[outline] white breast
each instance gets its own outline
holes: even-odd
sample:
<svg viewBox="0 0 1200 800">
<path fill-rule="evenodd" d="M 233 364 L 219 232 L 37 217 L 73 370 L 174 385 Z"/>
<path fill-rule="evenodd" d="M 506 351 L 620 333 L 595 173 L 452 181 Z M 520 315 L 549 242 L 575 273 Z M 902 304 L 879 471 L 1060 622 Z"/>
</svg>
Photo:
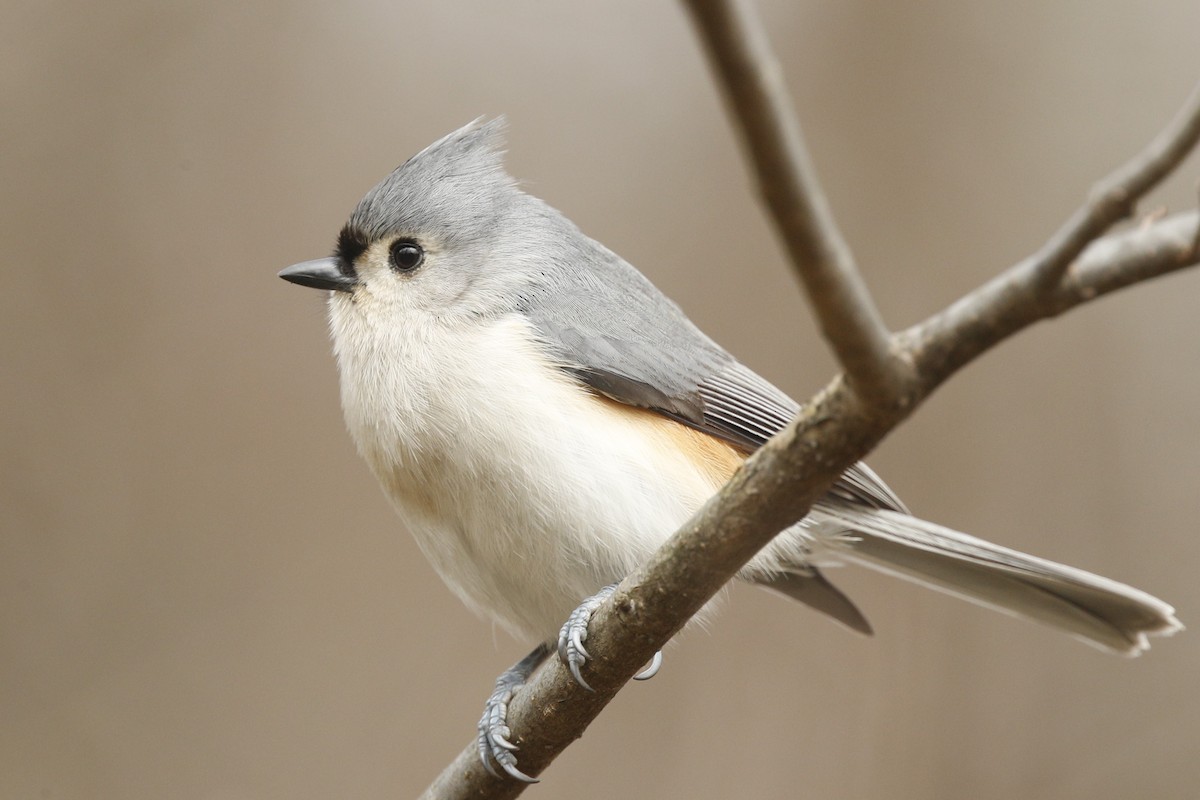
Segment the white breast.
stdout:
<svg viewBox="0 0 1200 800">
<path fill-rule="evenodd" d="M 546 360 L 524 319 L 514 315 L 494 321 L 447 324 L 429 316 L 385 331 L 368 324 L 349 299 L 333 298 L 331 317 L 347 424 L 356 443 L 421 548 L 447 584 L 475 610 L 530 638 L 547 639 L 582 599 L 628 573 L 689 517 L 723 480 L 666 441 L 636 413 L 596 397 Z"/>
</svg>

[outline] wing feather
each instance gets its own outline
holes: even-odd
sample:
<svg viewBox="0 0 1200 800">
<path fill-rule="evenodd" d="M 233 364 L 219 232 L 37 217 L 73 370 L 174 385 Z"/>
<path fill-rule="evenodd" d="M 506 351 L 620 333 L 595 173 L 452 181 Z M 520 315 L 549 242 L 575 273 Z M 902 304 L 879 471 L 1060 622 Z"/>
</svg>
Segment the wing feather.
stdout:
<svg viewBox="0 0 1200 800">
<path fill-rule="evenodd" d="M 681 310 L 630 264 L 572 227 L 571 235 L 555 238 L 556 246 L 568 241 L 575 250 L 556 255 L 545 272 L 554 276 L 531 291 L 523 310 L 556 363 L 582 383 L 611 400 L 654 411 L 726 441 L 746 454 L 755 451 L 793 419 L 800 409 L 794 400 L 731 356 L 696 327 Z M 906 511 L 897 496 L 864 464 L 849 468 L 830 491 L 832 498 L 876 508 Z"/>
</svg>

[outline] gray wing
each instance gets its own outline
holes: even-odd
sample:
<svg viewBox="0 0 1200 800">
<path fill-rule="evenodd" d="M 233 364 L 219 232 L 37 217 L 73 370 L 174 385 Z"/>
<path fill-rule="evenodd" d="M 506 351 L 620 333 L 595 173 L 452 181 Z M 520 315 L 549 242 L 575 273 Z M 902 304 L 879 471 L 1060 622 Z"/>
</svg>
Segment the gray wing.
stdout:
<svg viewBox="0 0 1200 800">
<path fill-rule="evenodd" d="M 542 279 L 527 293 L 523 309 L 551 354 L 563 368 L 593 390 L 616 401 L 654 411 L 726 441 L 743 452 L 752 453 L 789 423 L 800 408 L 792 399 L 732 357 L 691 323 L 680 309 L 629 264 L 564 221 L 567 228 L 551 243 L 552 256 Z M 870 625 L 856 607 L 812 565 L 799 564 L 795 571 L 760 578 L 757 582 L 797 600 L 869 636 Z M 867 467 L 860 463 L 847 470 L 831 488 L 828 498 L 853 505 L 906 511 L 897 496 Z"/>
<path fill-rule="evenodd" d="M 568 262 L 523 310 L 562 367 L 598 393 L 622 403 L 655 411 L 721 439 L 750 454 L 789 423 L 800 408 L 795 401 L 739 362 L 698 329 L 677 306 L 654 287 L 639 271 L 604 247 L 574 231 L 584 246 L 558 262 Z M 831 487 L 830 496 L 853 504 L 906 512 L 900 500 L 872 470 L 860 463 L 851 468 Z"/>
</svg>

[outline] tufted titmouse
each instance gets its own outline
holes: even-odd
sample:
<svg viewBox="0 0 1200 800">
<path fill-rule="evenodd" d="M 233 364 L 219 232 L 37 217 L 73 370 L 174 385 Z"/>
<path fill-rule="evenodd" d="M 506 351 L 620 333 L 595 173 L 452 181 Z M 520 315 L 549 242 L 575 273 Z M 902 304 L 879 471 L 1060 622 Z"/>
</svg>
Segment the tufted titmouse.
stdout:
<svg viewBox="0 0 1200 800">
<path fill-rule="evenodd" d="M 799 406 L 704 335 L 634 267 L 584 234 L 560 213 L 517 187 L 502 165 L 502 120 L 471 123 L 420 151 L 365 195 L 339 234 L 334 256 L 289 267 L 279 275 L 292 283 L 330 291 L 328 306 L 346 424 L 361 453 L 434 568 L 463 602 L 516 634 L 543 643 L 499 679 L 480 723 L 480 755 L 521 779 L 504 718 L 511 695 L 555 646 L 581 684 L 587 620 L 597 601 L 579 602 L 624 577 L 667 539 L 734 472 L 745 457 L 791 421 Z M 871 629 L 860 611 L 817 570 L 819 565 L 847 562 L 865 565 L 1052 627 L 1105 649 L 1134 656 L 1147 647 L 1146 634 L 1169 634 L 1180 628 L 1171 606 L 1143 592 L 1096 575 L 997 546 L 912 516 L 888 487 L 864 464 L 849 469 L 801 523 L 778 535 L 738 576 L 790 596 L 865 634 Z"/>
</svg>

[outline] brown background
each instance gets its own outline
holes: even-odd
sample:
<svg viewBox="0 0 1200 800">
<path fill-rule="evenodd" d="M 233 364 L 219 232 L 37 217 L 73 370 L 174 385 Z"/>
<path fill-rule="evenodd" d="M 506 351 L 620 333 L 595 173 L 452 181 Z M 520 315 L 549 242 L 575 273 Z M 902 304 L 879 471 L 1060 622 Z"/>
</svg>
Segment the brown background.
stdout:
<svg viewBox="0 0 1200 800">
<path fill-rule="evenodd" d="M 0 404 L 0 798 L 372 798 L 413 796 L 468 739 L 493 676 L 528 649 L 469 615 L 441 585 L 399 525 L 343 432 L 320 297 L 277 280 L 278 268 L 323 253 L 360 194 L 410 153 L 477 114 L 509 114 L 511 168 L 529 187 L 643 269 L 719 341 L 798 398 L 823 385 L 833 370 L 760 211 L 685 16 L 672 2 L 6 3 L 0 11 Z M 1187 632 L 1134 662 L 1110 657 L 1036 627 L 849 569 L 836 575 L 874 620 L 875 639 L 855 638 L 796 605 L 741 587 L 710 630 L 685 634 L 652 684 L 630 686 L 530 797 L 1155 798 L 1192 796 L 1200 782 L 1200 636 Z M 832 2 L 767 3 L 765 11 L 833 205 L 891 324 L 911 324 L 1036 247 L 1081 199 L 1094 179 L 1142 146 L 1178 106 L 1196 77 L 1200 4 L 1096 2 Z M 1175 602 L 1184 621 L 1200 627 L 1198 273 L 1160 280 L 1026 333 L 957 377 L 871 458 L 913 509 L 953 526 L 1126 580 Z M 1197 160 L 1153 202 L 1192 204 Z"/>
</svg>

